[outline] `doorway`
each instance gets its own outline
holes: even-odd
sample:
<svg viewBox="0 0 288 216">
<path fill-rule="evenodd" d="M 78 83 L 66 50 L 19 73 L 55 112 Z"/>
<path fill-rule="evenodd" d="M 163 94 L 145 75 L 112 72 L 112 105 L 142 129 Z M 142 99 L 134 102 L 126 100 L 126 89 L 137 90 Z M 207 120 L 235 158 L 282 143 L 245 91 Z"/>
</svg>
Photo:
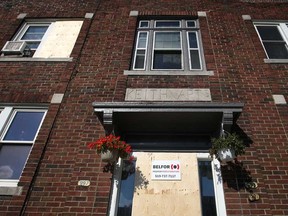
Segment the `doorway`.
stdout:
<svg viewBox="0 0 288 216">
<path fill-rule="evenodd" d="M 121 166 L 121 171 L 118 172 L 118 187 L 114 188 L 118 195 L 114 196 L 117 200 L 114 211 L 110 211 L 110 215 L 121 216 L 172 216 L 176 215 L 189 216 L 209 216 L 226 215 L 226 211 L 220 169 L 220 165 L 218 161 L 209 159 L 208 153 L 176 152 L 134 152 L 135 160 L 133 164 L 122 161 Z"/>
</svg>

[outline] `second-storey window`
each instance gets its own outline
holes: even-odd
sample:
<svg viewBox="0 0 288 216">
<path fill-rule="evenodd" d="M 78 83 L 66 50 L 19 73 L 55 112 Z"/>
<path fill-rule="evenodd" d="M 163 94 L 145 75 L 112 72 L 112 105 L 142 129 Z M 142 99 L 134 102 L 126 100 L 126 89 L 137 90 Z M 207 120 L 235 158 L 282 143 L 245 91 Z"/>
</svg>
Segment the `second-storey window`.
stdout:
<svg viewBox="0 0 288 216">
<path fill-rule="evenodd" d="M 16 40 L 20 41 L 24 41 L 26 42 L 28 47 L 32 50 L 36 50 L 40 43 L 49 26 L 52 23 L 26 23 L 15 39 Z"/>
<path fill-rule="evenodd" d="M 70 58 L 70 54 L 71 54 L 75 44 L 81 28 L 83 21 L 79 20 L 54 20 L 46 19 L 48 20 L 30 21 L 24 22 L 17 32 L 4 46 L 1 51 L 3 56 L 14 57 L 21 57 L 44 58 Z"/>
<path fill-rule="evenodd" d="M 147 71 L 160 70 L 203 70 L 203 55 L 199 40 L 199 29 L 197 20 L 141 20 L 138 26 L 137 37 L 135 47 L 133 62 L 133 70 L 143 70 Z"/>
<path fill-rule="evenodd" d="M 265 50 L 266 54 L 269 59 L 288 59 L 288 28 L 287 23 L 254 23 L 259 36 L 261 40 L 263 46 Z"/>
</svg>

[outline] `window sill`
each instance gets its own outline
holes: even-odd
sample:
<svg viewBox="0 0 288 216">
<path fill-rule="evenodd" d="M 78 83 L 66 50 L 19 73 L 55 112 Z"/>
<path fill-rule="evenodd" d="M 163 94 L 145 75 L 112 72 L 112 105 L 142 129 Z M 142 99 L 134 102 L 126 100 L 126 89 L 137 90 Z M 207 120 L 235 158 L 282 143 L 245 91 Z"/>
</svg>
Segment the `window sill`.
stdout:
<svg viewBox="0 0 288 216">
<path fill-rule="evenodd" d="M 6 186 L 0 186 L 0 196 L 6 196 L 21 195 L 23 188 L 24 187 L 20 187 L 16 186 L 18 187 Z"/>
<path fill-rule="evenodd" d="M 284 63 L 288 63 L 288 59 L 264 59 L 265 64 L 266 63 L 270 63 L 272 64 L 275 63 L 281 63 L 279 64 Z"/>
<path fill-rule="evenodd" d="M 20 181 L 16 180 L 9 180 L 1 179 L 0 182 L 0 187 L 17 187 L 18 186 L 18 182 Z"/>
<path fill-rule="evenodd" d="M 18 180 L 6 180 L 2 179 L 4 180 L 0 180 L 0 196 L 8 196 L 17 195 L 21 195 L 23 187 L 18 187 Z"/>
<path fill-rule="evenodd" d="M 39 58 L 23 57 L 0 57 L 0 62 L 72 62 L 73 58 Z"/>
<path fill-rule="evenodd" d="M 212 71 L 169 71 L 165 70 L 161 71 L 142 71 L 128 70 L 124 70 L 124 75 L 175 75 L 173 76 L 181 75 L 185 75 L 192 76 L 197 75 L 210 76 L 214 75 L 214 72 Z"/>
</svg>

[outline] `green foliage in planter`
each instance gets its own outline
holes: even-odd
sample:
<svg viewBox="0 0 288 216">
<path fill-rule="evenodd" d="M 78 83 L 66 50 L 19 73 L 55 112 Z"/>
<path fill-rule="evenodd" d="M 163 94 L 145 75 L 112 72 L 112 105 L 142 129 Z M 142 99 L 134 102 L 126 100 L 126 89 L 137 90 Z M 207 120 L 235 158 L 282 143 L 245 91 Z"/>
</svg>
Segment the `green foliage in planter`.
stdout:
<svg viewBox="0 0 288 216">
<path fill-rule="evenodd" d="M 217 155 L 218 150 L 227 148 L 232 149 L 234 149 L 236 157 L 245 153 L 245 145 L 244 145 L 242 140 L 234 133 L 230 134 L 231 133 L 227 133 L 225 136 L 221 136 L 218 138 L 211 138 L 212 146 L 209 151 L 209 152 L 212 158 L 214 154 L 218 159 L 218 153 Z"/>
</svg>

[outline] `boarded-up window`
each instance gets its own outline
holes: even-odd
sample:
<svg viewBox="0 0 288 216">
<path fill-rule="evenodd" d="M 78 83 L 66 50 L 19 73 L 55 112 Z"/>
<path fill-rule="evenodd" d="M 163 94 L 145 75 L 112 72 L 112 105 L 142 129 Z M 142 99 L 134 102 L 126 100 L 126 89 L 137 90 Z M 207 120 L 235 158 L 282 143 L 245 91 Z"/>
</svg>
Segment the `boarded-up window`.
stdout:
<svg viewBox="0 0 288 216">
<path fill-rule="evenodd" d="M 65 58 L 69 57 L 75 44 L 77 38 L 81 28 L 83 22 L 81 21 L 58 21 L 51 24 L 43 39 L 35 53 L 33 57 L 42 58 Z"/>
</svg>

